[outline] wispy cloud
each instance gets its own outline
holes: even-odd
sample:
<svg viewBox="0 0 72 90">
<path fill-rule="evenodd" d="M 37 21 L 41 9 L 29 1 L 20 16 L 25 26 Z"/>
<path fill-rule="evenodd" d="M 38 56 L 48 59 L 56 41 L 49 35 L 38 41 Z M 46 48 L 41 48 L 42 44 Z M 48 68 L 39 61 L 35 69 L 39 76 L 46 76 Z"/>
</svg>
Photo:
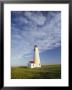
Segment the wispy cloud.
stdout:
<svg viewBox="0 0 72 90">
<path fill-rule="evenodd" d="M 32 57 L 31 53 L 33 52 L 34 46 L 35 44 L 38 45 L 38 46 L 40 50 L 40 52 L 42 52 L 48 49 L 53 49 L 51 48 L 59 47 L 61 42 L 61 14 L 58 10 L 57 12 L 55 11 L 41 11 L 43 12 L 39 11 L 32 11 L 34 12 L 30 11 L 29 12 L 27 11 L 28 12 L 24 11 L 26 12 L 20 11 L 12 11 L 11 14 L 11 26 L 12 34 L 11 32 L 12 36 L 12 58 L 16 59 L 16 57 L 19 61 L 23 56 L 23 59 L 25 55 L 25 58 L 30 57 L 30 58 Z"/>
</svg>

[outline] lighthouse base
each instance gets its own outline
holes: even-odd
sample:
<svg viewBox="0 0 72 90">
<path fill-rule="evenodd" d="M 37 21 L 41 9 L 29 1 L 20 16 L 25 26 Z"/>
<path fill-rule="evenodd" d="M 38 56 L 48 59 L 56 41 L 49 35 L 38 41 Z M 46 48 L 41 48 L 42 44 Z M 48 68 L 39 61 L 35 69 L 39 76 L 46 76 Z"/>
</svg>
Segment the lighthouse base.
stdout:
<svg viewBox="0 0 72 90">
<path fill-rule="evenodd" d="M 34 67 L 41 67 L 41 64 L 34 64 Z"/>
<path fill-rule="evenodd" d="M 30 63 L 29 62 L 28 67 L 33 68 L 40 68 L 41 66 L 41 64 L 38 64 Z"/>
</svg>

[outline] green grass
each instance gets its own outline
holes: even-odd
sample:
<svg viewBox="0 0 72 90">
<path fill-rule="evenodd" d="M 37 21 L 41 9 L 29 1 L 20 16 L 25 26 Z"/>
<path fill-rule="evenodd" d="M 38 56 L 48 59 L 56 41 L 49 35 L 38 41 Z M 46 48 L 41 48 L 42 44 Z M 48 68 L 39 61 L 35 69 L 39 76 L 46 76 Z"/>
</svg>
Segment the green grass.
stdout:
<svg viewBox="0 0 72 90">
<path fill-rule="evenodd" d="M 12 67 L 11 70 L 11 79 L 60 79 L 61 77 L 61 65 L 59 64 L 55 64 L 53 65 L 42 65 L 41 68 L 29 68 L 24 66 L 22 67 L 23 66 L 19 67 Z"/>
</svg>

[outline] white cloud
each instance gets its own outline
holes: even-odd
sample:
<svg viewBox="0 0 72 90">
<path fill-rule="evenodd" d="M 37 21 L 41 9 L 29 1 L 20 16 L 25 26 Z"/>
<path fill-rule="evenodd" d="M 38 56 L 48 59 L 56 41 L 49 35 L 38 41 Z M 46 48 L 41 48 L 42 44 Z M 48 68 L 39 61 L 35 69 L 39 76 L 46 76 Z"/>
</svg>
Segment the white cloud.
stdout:
<svg viewBox="0 0 72 90">
<path fill-rule="evenodd" d="M 34 22 L 38 25 L 43 25 L 45 23 L 46 19 L 47 18 L 43 16 L 42 13 L 37 12 L 36 14 L 31 12 L 25 12 L 25 14 L 29 20 L 30 18 L 31 22 L 32 20 L 34 24 Z"/>
</svg>

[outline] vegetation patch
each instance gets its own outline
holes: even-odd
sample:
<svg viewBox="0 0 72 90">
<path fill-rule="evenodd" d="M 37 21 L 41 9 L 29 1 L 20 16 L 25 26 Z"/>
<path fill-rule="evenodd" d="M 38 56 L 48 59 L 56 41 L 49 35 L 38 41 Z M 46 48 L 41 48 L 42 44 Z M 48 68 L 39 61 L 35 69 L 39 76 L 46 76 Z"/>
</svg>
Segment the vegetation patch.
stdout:
<svg viewBox="0 0 72 90">
<path fill-rule="evenodd" d="M 17 67 L 11 67 L 11 79 L 60 79 L 61 77 L 61 65 L 59 64 L 55 64 L 51 65 L 42 65 L 41 68 L 30 68 L 25 66 Z"/>
</svg>

